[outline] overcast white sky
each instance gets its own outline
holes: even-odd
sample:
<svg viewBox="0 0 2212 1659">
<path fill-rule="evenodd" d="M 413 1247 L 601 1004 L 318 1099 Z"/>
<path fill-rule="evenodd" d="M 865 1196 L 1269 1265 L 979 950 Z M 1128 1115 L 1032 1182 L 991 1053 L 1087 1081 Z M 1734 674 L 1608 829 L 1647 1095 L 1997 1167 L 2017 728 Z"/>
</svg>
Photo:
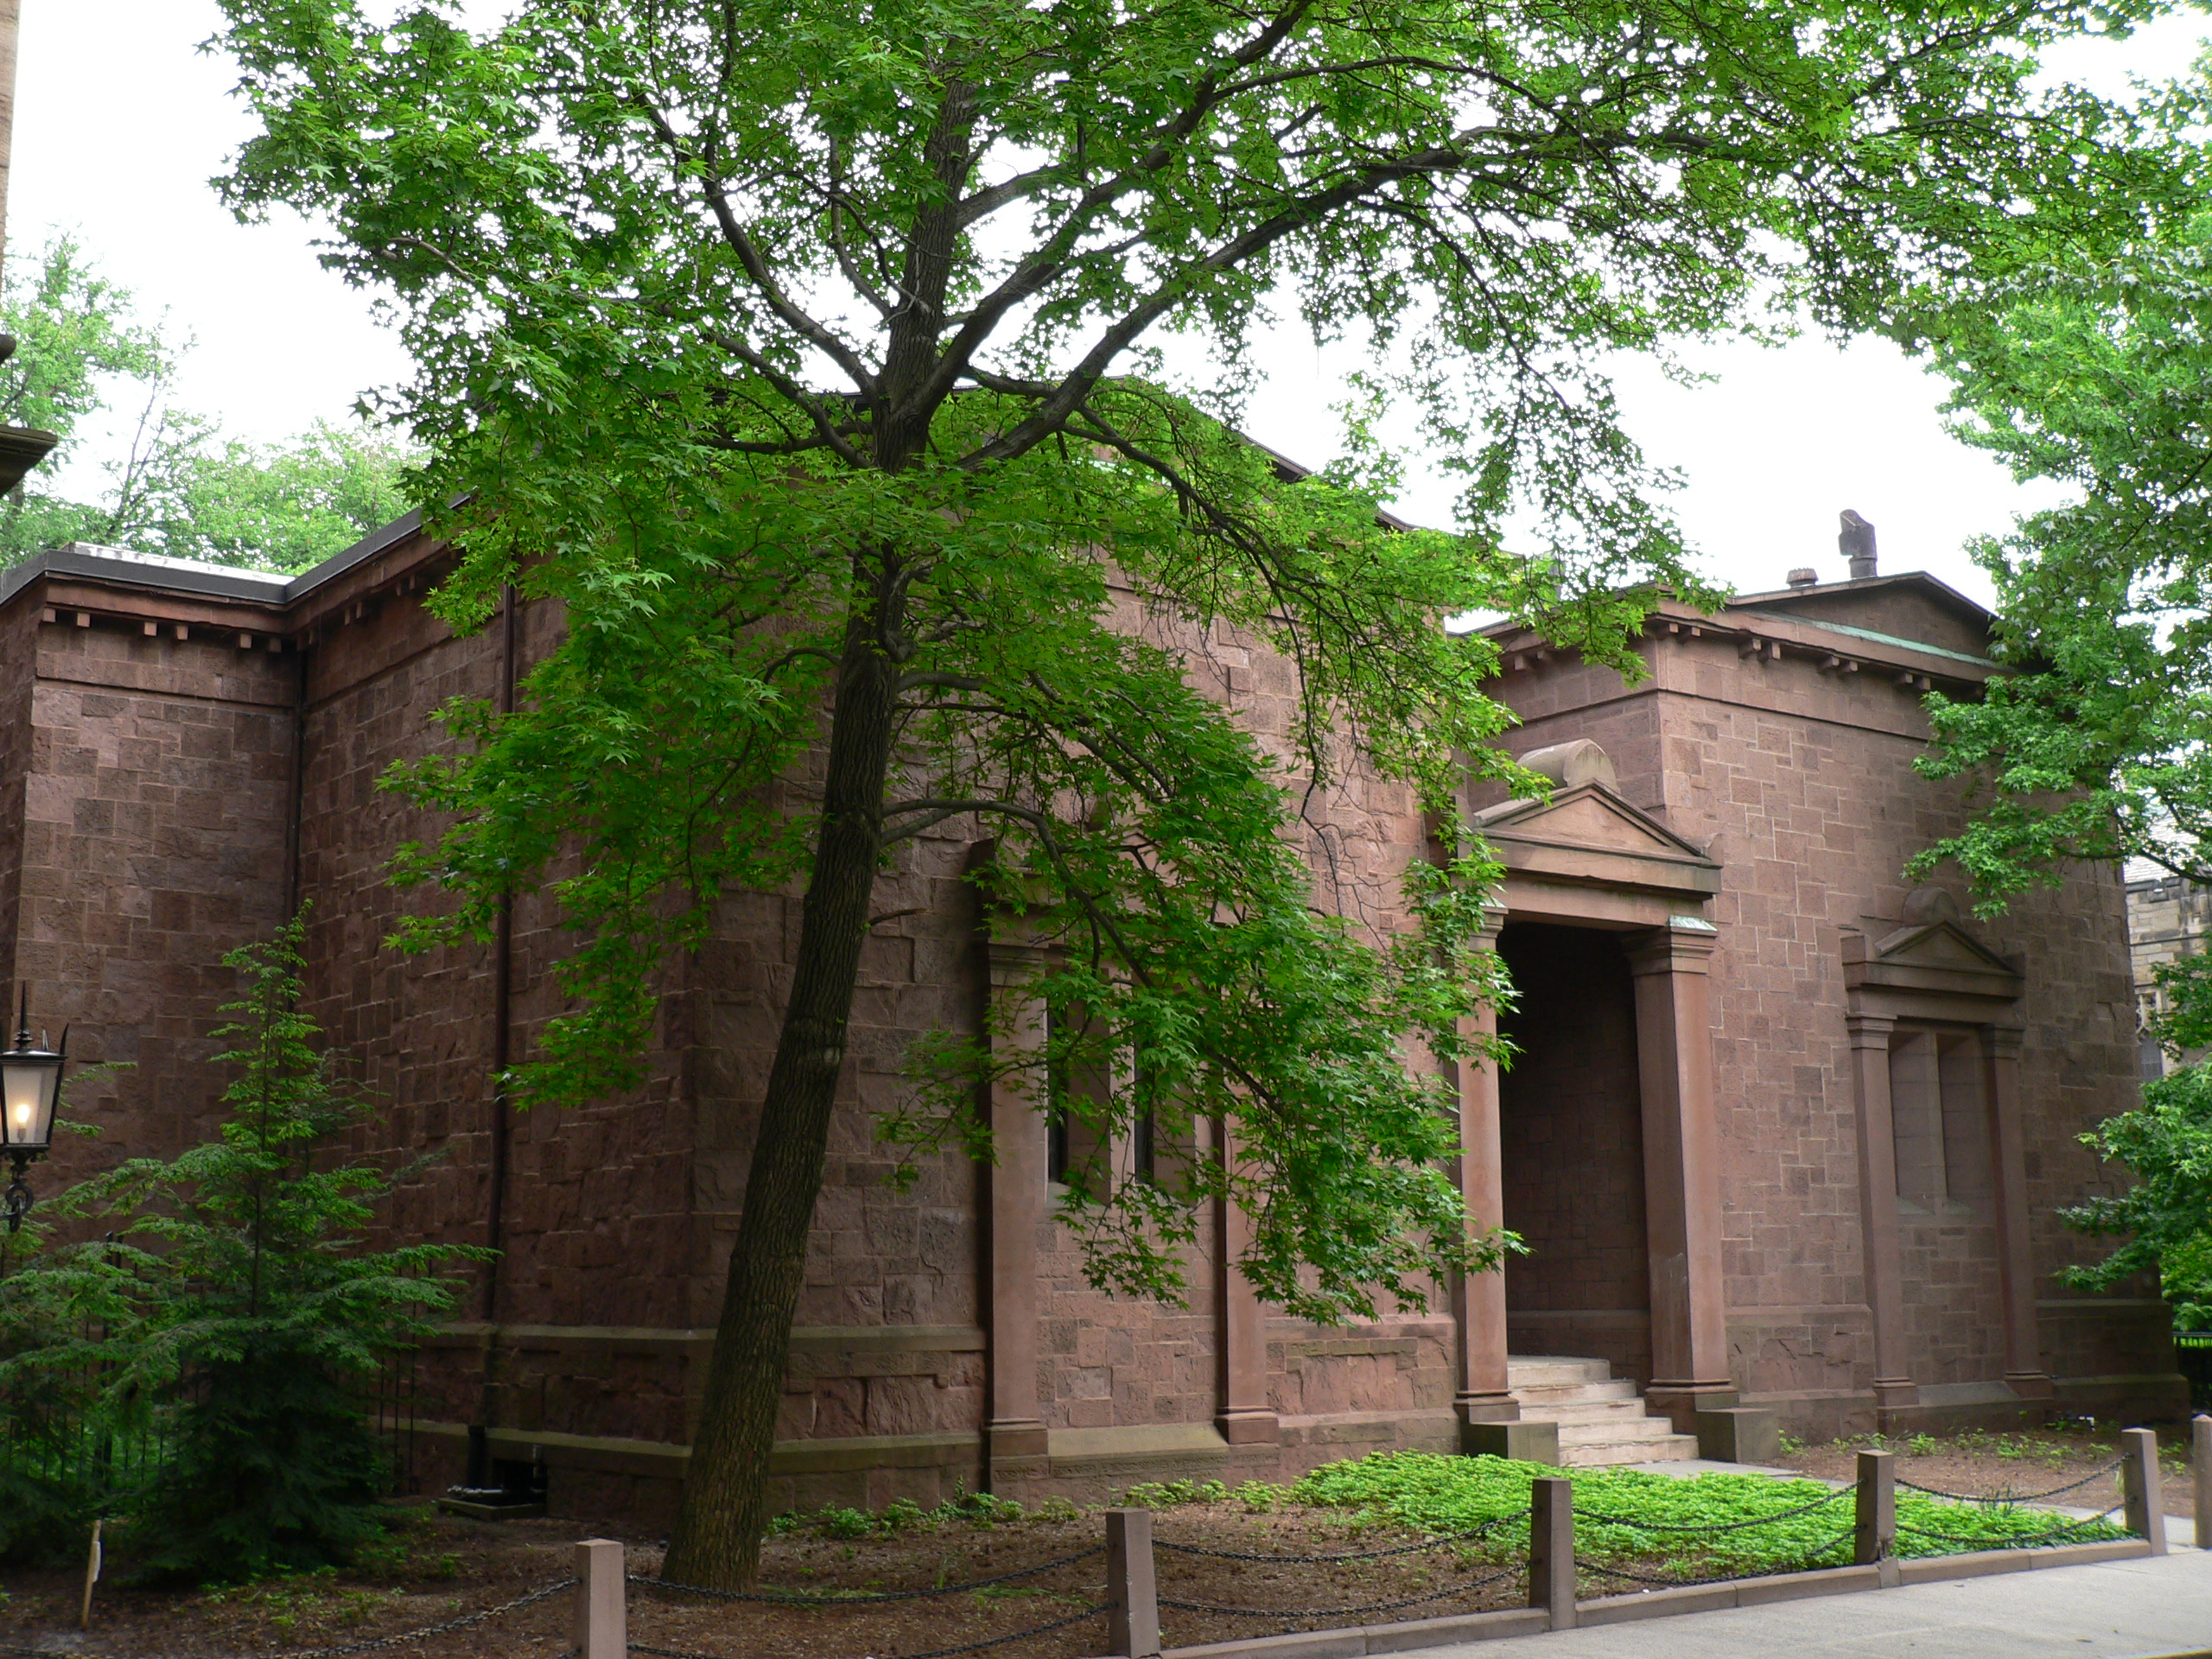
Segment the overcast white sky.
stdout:
<svg viewBox="0 0 2212 1659">
<path fill-rule="evenodd" d="M 218 416 L 237 435 L 272 439 L 346 412 L 359 392 L 404 372 L 397 344 L 372 321 L 366 299 L 317 267 L 308 226 L 296 219 L 242 228 L 221 208 L 207 182 L 249 129 L 224 61 L 195 50 L 220 23 L 213 0 L 24 0 L 8 252 L 28 257 L 52 228 L 73 228 L 110 274 L 136 289 L 148 310 L 167 309 L 199 340 L 181 380 L 179 402 Z M 1629 364 L 1621 385 L 1632 429 L 1655 458 L 1688 472 L 1680 513 L 1711 572 L 1742 591 L 1779 586 L 1787 567 L 1810 563 L 1830 579 L 1843 575 L 1834 541 L 1838 510 L 1853 506 L 1878 527 L 1885 570 L 1927 569 L 1983 600 L 1988 586 L 1961 550 L 1969 536 L 2000 528 L 2030 499 L 1993 463 L 1948 439 L 1935 414 L 1943 387 L 1882 342 L 1860 342 L 1843 350 L 1808 339 L 1778 350 L 1716 348 L 1696 359 L 1719 383 L 1683 391 Z M 1255 436 L 1287 453 L 1324 461 L 1335 450 L 1328 406 L 1340 397 L 1334 378 L 1347 365 L 1294 337 L 1278 337 L 1266 357 L 1271 380 L 1248 421 Z M 2117 94 L 2131 73 L 2163 78 L 2185 69 L 2208 26 L 2202 13 L 2189 13 L 2123 43 L 2079 42 L 2050 67 Z M 1447 523 L 1450 495 L 1440 483 L 1415 479 L 1402 505 L 1410 517 Z"/>
</svg>

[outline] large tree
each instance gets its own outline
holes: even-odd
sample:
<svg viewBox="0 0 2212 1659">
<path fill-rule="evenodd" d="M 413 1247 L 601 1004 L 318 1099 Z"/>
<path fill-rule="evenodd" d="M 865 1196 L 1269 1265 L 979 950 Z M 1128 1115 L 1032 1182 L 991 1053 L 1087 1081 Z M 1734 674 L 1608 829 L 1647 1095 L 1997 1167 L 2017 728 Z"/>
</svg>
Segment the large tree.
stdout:
<svg viewBox="0 0 2212 1659">
<path fill-rule="evenodd" d="M 1100 1126 L 1233 1124 L 1239 1162 L 1186 1160 L 1173 1183 L 1126 1182 L 1081 1210 L 1099 1283 L 1172 1294 L 1196 1205 L 1225 1196 L 1255 1217 L 1244 1269 L 1270 1301 L 1328 1319 L 1489 1259 L 1436 1166 L 1452 1148 L 1447 1093 L 1408 1039 L 1450 1061 L 1491 973 L 1470 950 L 1478 864 L 1417 869 L 1395 944 L 1325 914 L 1301 813 L 1357 755 L 1446 816 L 1464 765 L 1501 774 L 1485 647 L 1441 626 L 1482 607 L 1538 619 L 1554 639 L 1632 671 L 1630 639 L 1658 583 L 1694 594 L 1651 471 L 1616 421 L 1603 355 L 1799 315 L 1846 331 L 1983 296 L 2039 238 L 2110 238 L 2170 187 L 2138 125 L 2077 90 L 2031 91 L 2038 44 L 2157 9 L 2127 3 L 1471 5 L 1467 0 L 521 0 L 496 28 L 429 3 L 377 22 L 353 0 L 223 0 L 262 130 L 226 183 L 241 213 L 286 202 L 331 225 L 328 262 L 392 306 L 419 368 L 393 401 L 436 457 L 424 489 L 465 557 L 435 602 L 457 626 L 480 623 L 506 583 L 564 601 L 570 628 L 512 717 L 456 708 L 460 752 L 404 779 L 455 825 L 409 867 L 457 896 L 425 938 L 485 930 L 499 899 L 560 867 L 575 1006 L 515 1085 L 575 1094 L 633 1076 L 664 951 L 706 936 L 721 889 L 802 886 L 803 918 L 669 1573 L 734 1586 L 754 1570 L 772 1424 L 876 874 L 932 825 L 972 818 L 998 849 L 979 880 L 1065 950 L 1041 991 L 1084 1017 L 1057 1021 L 1047 1075 L 1120 1050 L 1111 1095 L 1070 1100 Z M 1343 465 L 1294 479 L 1235 433 L 1254 332 L 1276 305 L 1372 351 Z M 1373 440 L 1381 409 L 1406 414 L 1467 484 L 1458 534 L 1386 531 L 1374 512 L 1398 461 Z M 947 1138 L 988 1154 L 972 1104 L 993 1048 L 947 1039 L 918 1058 L 918 1103 L 884 1128 L 917 1155 Z M 1290 670 L 1291 715 L 1265 732 L 1194 688 L 1181 651 L 1226 632 L 1264 642 Z M 1178 384 L 1154 344 L 1163 331 L 1212 356 L 1212 385 Z M 1517 558 L 1502 549 L 1514 512 L 1535 527 Z"/>
<path fill-rule="evenodd" d="M 2034 885 L 2056 885 L 2075 863 L 2144 860 L 2201 885 L 2212 880 L 2212 215 L 2172 220 L 2159 236 L 2123 249 L 2057 248 L 2017 278 L 2004 304 L 1949 320 L 1936 359 L 1955 383 L 1955 427 L 1967 440 L 2004 458 L 2018 477 L 2063 485 L 2067 499 L 1976 547 L 1999 591 L 1996 651 L 2010 670 L 1974 702 L 1929 698 L 1937 739 L 1922 769 L 1973 786 L 1973 821 L 1916 861 L 1921 872 L 1955 859 L 1990 913 Z M 2121 1242 L 2101 1261 L 2068 1270 L 2070 1282 L 2100 1289 L 2155 1268 L 2179 1319 L 2194 1327 L 2212 1303 L 2212 1071 L 2202 1059 L 2145 1084 L 2142 1108 L 2105 1120 L 2084 1142 L 2136 1174 L 2134 1188 L 2065 1211 L 2070 1225 Z M 2178 1056 L 2212 1048 L 2212 959 L 2198 954 L 2158 968 L 2164 1007 L 2150 1017 L 2151 1034 Z"/>
</svg>

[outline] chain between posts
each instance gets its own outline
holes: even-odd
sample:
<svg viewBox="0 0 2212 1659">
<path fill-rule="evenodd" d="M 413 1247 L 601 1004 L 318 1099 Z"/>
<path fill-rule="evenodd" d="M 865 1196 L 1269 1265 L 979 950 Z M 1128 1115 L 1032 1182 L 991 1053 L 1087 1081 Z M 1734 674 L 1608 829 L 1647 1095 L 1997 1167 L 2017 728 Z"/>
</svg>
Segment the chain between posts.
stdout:
<svg viewBox="0 0 2212 1659">
<path fill-rule="evenodd" d="M 2008 1494 L 1979 1496 L 1955 1493 L 1919 1484 L 1897 1476 L 1895 1484 L 1899 1487 L 1944 1500 L 1974 1503 L 1987 1508 L 2031 1503 L 2070 1493 L 2120 1471 L 2127 1461 L 2124 1456 L 2070 1484 L 2037 1493 L 2016 1495 Z"/>
<path fill-rule="evenodd" d="M 1484 1587 L 1513 1577 L 1523 1569 L 1515 1565 L 1484 1577 L 1414 1596 L 1344 1606 L 1316 1609 L 1252 1608 L 1189 1601 L 1161 1596 L 1157 1599 L 1160 1606 L 1184 1611 L 1206 1612 L 1234 1617 L 1304 1619 L 1390 1611 L 1441 1599 Z"/>
<path fill-rule="evenodd" d="M 1041 1574 L 1105 1553 L 1103 1544 L 1075 1554 L 988 1578 L 944 1586 L 910 1591 L 856 1592 L 849 1595 L 811 1595 L 779 1592 L 738 1592 L 694 1586 L 637 1573 L 626 1573 L 626 1581 L 644 1587 L 722 1600 L 795 1606 L 835 1607 L 863 1605 L 948 1597 Z"/>
<path fill-rule="evenodd" d="M 341 1645 L 285 1650 L 274 1659 L 341 1659 L 341 1656 L 365 1653 L 403 1645 L 471 1627 L 548 1599 L 565 1590 L 574 1589 L 581 1580 L 573 1576 L 556 1580 L 510 1601 L 427 1627 Z"/>
<path fill-rule="evenodd" d="M 895 1659 L 954 1659 L 955 1656 L 978 1652 L 1013 1642 L 1057 1631 L 1093 1618 L 1109 1611 L 1111 1604 L 1098 1603 L 1080 1612 L 1053 1622 L 958 1646 L 899 1656 Z M 691 1649 L 679 1649 L 632 1642 L 627 1643 L 628 1653 L 654 1656 L 656 1659 L 722 1659 L 722 1656 Z"/>
<path fill-rule="evenodd" d="M 1698 1580 L 1656 1577 L 1579 1559 L 1578 1569 L 1599 1575 L 1617 1578 L 1659 1587 L 1682 1587 L 1744 1581 L 1804 1571 L 1824 1570 L 1816 1566 L 1821 1557 L 1853 1539 L 1856 1529 L 1848 1529 L 1836 1534 L 1812 1549 L 1796 1564 L 1764 1569 L 1757 1573 L 1738 1574 L 1732 1578 Z"/>
<path fill-rule="evenodd" d="M 1906 1525 L 1901 1522 L 1897 1524 L 1897 1532 L 1943 1542 L 1977 1544 L 1986 1548 L 1999 1549 L 2025 1548 L 2106 1522 L 2114 1512 L 2124 1508 L 2124 1499 L 2100 1513 L 2040 1532 L 1993 1539 L 1969 1535 L 1952 1535 Z"/>
<path fill-rule="evenodd" d="M 1575 1516 L 1578 1527 L 1586 1522 L 1593 1525 L 1618 1526 L 1647 1532 L 1688 1535 L 1713 1535 L 1738 1531 L 1780 1522 L 1821 1510 L 1854 1494 L 1852 1487 L 1841 1487 L 1803 1505 L 1770 1515 L 1733 1522 L 1691 1525 L 1647 1522 L 1625 1517 L 1617 1517 L 1577 1510 Z"/>
<path fill-rule="evenodd" d="M 1326 1564 L 1386 1559 L 1429 1552 L 1461 1544 L 1484 1535 L 1497 1528 L 1529 1517 L 1530 1510 L 1525 1508 L 1508 1515 L 1496 1517 L 1468 1531 L 1372 1551 L 1334 1554 L 1244 1552 L 1215 1549 L 1154 1539 L 1154 1548 L 1192 1556 L 1255 1563 Z"/>
</svg>

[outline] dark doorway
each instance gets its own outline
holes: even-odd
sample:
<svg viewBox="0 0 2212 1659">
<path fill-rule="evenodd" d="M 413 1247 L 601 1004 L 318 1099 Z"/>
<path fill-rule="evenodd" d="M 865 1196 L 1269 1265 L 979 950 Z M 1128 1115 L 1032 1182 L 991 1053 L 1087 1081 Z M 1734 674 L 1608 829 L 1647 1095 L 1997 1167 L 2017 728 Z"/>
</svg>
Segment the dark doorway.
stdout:
<svg viewBox="0 0 2212 1659">
<path fill-rule="evenodd" d="M 1605 1358 L 1618 1377 L 1649 1383 L 1650 1360 L 1649 1271 L 1633 987 L 1619 936 L 1600 930 L 1513 923 L 1502 931 L 1499 945 L 1519 993 L 1518 1007 L 1500 1025 L 1522 1052 L 1501 1077 L 1501 1142 L 1505 1225 L 1522 1234 L 1532 1254 L 1511 1260 L 1506 1273 L 1509 1344 L 1512 1352 Z"/>
</svg>

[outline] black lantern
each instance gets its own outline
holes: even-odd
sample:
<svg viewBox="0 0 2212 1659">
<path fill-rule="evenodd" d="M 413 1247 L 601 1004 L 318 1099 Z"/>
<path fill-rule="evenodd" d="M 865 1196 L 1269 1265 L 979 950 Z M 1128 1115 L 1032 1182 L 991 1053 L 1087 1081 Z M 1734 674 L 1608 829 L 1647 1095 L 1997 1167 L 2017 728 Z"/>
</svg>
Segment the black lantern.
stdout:
<svg viewBox="0 0 2212 1659">
<path fill-rule="evenodd" d="M 23 1177 L 31 1160 L 48 1152 L 66 1055 L 67 1029 L 58 1052 L 32 1047 L 28 1017 L 28 986 L 23 988 L 18 1031 L 13 1048 L 0 1052 L 0 1144 L 12 1162 L 12 1174 L 0 1204 L 10 1233 L 18 1230 L 34 1200 Z"/>
</svg>

